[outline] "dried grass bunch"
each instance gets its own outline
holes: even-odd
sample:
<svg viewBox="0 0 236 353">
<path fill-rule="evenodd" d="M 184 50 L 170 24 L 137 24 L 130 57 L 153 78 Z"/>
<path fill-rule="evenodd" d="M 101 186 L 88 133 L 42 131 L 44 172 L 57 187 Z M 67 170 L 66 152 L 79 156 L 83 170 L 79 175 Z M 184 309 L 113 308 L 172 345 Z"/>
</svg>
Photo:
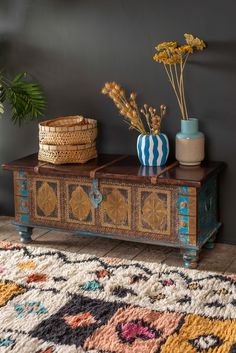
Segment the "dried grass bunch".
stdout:
<svg viewBox="0 0 236 353">
<path fill-rule="evenodd" d="M 141 134 L 150 134 L 159 135 L 161 128 L 161 123 L 163 118 L 166 113 L 166 105 L 160 105 L 160 111 L 157 115 L 157 110 L 151 106 L 144 104 L 140 110 L 136 102 L 137 93 L 133 92 L 130 94 L 129 98 L 126 97 L 124 89 L 120 85 L 115 82 L 107 82 L 102 90 L 103 94 L 108 96 L 111 98 L 121 114 L 129 125 L 129 128 L 137 130 Z M 142 117 L 145 119 L 143 123 Z"/>
</svg>

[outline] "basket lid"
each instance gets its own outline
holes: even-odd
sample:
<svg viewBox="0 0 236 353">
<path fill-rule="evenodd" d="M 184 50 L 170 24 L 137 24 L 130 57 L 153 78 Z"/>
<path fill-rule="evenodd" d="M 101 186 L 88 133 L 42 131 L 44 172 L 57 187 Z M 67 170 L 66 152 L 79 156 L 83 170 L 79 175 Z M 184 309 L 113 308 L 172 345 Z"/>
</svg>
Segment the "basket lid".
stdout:
<svg viewBox="0 0 236 353">
<path fill-rule="evenodd" d="M 76 115 L 77 116 L 72 116 L 60 117 L 53 119 L 45 121 L 39 123 L 39 129 L 40 131 L 51 132 L 72 131 L 79 130 L 84 130 L 93 128 L 97 126 L 97 120 L 89 118 L 86 118 L 82 116 Z"/>
</svg>

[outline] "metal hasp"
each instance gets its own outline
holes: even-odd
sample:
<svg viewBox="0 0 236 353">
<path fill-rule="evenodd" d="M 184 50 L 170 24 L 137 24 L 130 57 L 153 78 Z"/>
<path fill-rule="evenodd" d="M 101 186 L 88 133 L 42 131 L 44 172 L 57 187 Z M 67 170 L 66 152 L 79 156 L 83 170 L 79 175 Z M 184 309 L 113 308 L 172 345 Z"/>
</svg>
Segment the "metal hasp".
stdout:
<svg viewBox="0 0 236 353">
<path fill-rule="evenodd" d="M 93 179 L 91 190 L 89 193 L 89 196 L 91 201 L 94 208 L 97 208 L 100 203 L 101 203 L 103 198 L 101 193 L 98 189 L 98 179 Z"/>
</svg>

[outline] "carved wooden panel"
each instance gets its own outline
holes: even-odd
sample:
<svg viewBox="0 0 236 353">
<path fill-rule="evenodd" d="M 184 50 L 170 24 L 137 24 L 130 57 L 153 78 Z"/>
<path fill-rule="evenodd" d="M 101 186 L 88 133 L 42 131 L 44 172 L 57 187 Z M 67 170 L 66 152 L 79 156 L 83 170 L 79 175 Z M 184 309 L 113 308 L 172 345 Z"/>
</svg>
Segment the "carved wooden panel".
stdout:
<svg viewBox="0 0 236 353">
<path fill-rule="evenodd" d="M 137 204 L 138 222 L 137 227 L 138 231 L 163 234 L 170 235 L 171 231 L 171 191 L 169 190 L 149 188 L 137 188 Z"/>
<path fill-rule="evenodd" d="M 66 202 L 65 207 L 65 211 L 66 221 L 70 223 L 88 224 L 95 225 L 95 212 L 89 197 L 89 193 L 91 188 L 91 183 L 79 182 L 70 181 L 66 181 L 65 184 Z"/>
<path fill-rule="evenodd" d="M 48 221 L 46 220 L 56 221 L 61 221 L 60 197 L 60 185 L 59 181 L 54 179 L 40 178 L 36 178 L 32 180 L 31 187 L 32 201 L 32 205 L 34 212 L 33 216 L 37 220 L 41 220 Z"/>
<path fill-rule="evenodd" d="M 105 184 L 101 183 L 100 190 L 103 196 L 103 200 L 99 207 L 100 211 L 100 222 L 102 227 L 107 227 L 131 230 L 131 187 L 127 186 L 123 186 L 112 184 Z"/>
</svg>

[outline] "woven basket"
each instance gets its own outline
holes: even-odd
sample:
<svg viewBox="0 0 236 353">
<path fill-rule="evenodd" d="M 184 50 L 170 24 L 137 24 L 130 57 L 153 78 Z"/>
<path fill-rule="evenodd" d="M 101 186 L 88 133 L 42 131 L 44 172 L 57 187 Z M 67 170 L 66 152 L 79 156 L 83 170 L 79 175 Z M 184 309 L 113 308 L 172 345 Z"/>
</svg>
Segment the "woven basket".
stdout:
<svg viewBox="0 0 236 353">
<path fill-rule="evenodd" d="M 66 145 L 62 146 L 54 145 L 39 144 L 39 149 L 38 160 L 48 162 L 54 164 L 59 164 L 80 163 L 84 163 L 91 159 L 95 158 L 97 157 L 96 142 L 91 144 L 83 145 Z"/>
<path fill-rule="evenodd" d="M 52 120 L 45 121 L 39 124 L 39 143 L 51 145 L 73 145 L 93 143 L 97 136 L 97 121 L 93 119 L 85 118 L 81 116 L 70 116 L 66 117 L 57 118 Z"/>
</svg>

